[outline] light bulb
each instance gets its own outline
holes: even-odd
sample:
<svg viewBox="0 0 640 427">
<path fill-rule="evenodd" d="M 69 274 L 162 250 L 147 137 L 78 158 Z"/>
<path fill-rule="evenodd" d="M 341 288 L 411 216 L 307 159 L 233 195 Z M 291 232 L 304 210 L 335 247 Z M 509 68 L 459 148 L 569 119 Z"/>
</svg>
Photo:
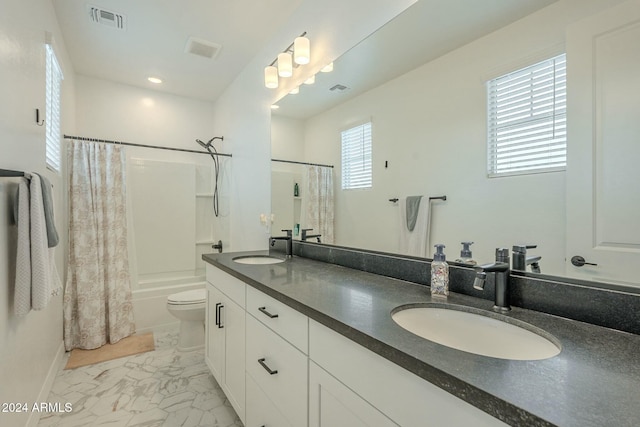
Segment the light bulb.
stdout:
<svg viewBox="0 0 640 427">
<path fill-rule="evenodd" d="M 305 37 L 297 37 L 294 41 L 294 60 L 297 64 L 302 65 L 308 64 L 310 61 L 310 44 L 309 40 Z"/>
<path fill-rule="evenodd" d="M 321 72 L 332 72 L 334 67 L 334 65 L 332 61 L 331 63 L 330 63 L 321 69 Z"/>
<path fill-rule="evenodd" d="M 299 93 L 300 89 L 299 87 L 296 87 L 290 91 L 289 94 L 290 94 L 294 95 Z"/>
<path fill-rule="evenodd" d="M 278 75 L 281 77 L 291 77 L 293 73 L 292 59 L 291 54 L 285 52 L 278 54 L 277 61 Z"/>
<path fill-rule="evenodd" d="M 273 89 L 278 87 L 278 71 L 276 67 L 274 66 L 267 66 L 264 70 L 265 86 L 268 88 Z"/>
<path fill-rule="evenodd" d="M 315 75 L 311 75 L 307 80 L 305 80 L 304 84 L 311 85 L 315 83 Z"/>
</svg>

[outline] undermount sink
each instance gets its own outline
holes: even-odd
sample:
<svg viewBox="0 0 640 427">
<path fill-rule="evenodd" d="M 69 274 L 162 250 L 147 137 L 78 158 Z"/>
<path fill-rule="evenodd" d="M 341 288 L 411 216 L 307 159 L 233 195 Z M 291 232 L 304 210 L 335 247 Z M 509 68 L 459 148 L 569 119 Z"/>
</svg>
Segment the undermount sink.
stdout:
<svg viewBox="0 0 640 427">
<path fill-rule="evenodd" d="M 449 306 L 445 308 L 437 305 L 421 306 L 410 305 L 396 308 L 392 313 L 392 319 L 401 327 L 418 336 L 445 346 L 475 354 L 502 359 L 517 360 L 540 360 L 550 358 L 560 353 L 560 346 L 552 341 L 558 341 L 547 333 L 532 325 L 510 318 L 505 318 L 509 322 L 501 320 L 499 315 L 491 313 L 487 316 L 480 310 L 460 306 L 456 308 Z"/>
<path fill-rule="evenodd" d="M 242 256 L 234 258 L 233 259 L 234 262 L 242 264 L 251 264 L 256 265 L 273 264 L 280 263 L 284 262 L 284 259 L 273 257 L 266 255 L 252 255 L 248 256 Z"/>
</svg>

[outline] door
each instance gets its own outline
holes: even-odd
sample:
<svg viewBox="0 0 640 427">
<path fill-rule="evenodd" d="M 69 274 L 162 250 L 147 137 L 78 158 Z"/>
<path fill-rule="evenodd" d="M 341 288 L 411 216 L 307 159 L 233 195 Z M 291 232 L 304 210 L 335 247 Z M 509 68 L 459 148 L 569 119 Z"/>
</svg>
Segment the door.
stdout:
<svg viewBox="0 0 640 427">
<path fill-rule="evenodd" d="M 637 272 L 640 258 L 640 130 L 640 1 L 634 0 L 620 4 L 574 24 L 567 30 L 568 103 L 567 229 L 566 270 L 567 276 L 636 286 L 640 286 L 640 276 Z M 583 264 L 576 256 L 582 257 L 587 264 Z"/>
<path fill-rule="evenodd" d="M 225 296 L 224 305 L 221 315 L 225 332 L 225 375 L 224 384 L 227 395 L 234 408 L 243 422 L 245 421 L 245 314 L 245 310 L 229 298 Z"/>
<path fill-rule="evenodd" d="M 223 294 L 208 282 L 206 286 L 207 292 L 206 321 L 205 329 L 206 335 L 205 360 L 213 375 L 219 384 L 224 384 L 224 379 L 223 375 L 224 367 L 225 331 L 221 322 L 221 315 L 223 308 Z"/>
<path fill-rule="evenodd" d="M 371 405 L 317 365 L 311 361 L 309 369 L 309 400 L 309 427 L 393 427 L 397 425 Z"/>
</svg>

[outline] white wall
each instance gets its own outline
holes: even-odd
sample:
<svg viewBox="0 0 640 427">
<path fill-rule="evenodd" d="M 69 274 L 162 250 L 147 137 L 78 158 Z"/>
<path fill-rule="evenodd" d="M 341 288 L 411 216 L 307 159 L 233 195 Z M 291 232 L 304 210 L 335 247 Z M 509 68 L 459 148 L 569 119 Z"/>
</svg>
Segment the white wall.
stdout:
<svg viewBox="0 0 640 427">
<path fill-rule="evenodd" d="M 151 89 L 144 89 L 79 75 L 77 79 L 77 136 L 129 142 L 134 143 L 204 151 L 194 140 L 207 141 L 214 136 L 224 136 L 223 132 L 212 124 L 213 103 L 159 92 Z M 206 155 L 132 147 L 127 147 L 127 159 L 140 158 L 152 160 L 191 163 L 208 166 L 212 165 L 211 157 Z M 214 218 L 215 240 L 222 239 L 225 246 L 229 243 L 228 225 L 230 208 L 228 197 L 230 162 L 228 158 L 221 157 L 222 169 L 220 184 L 221 199 L 220 203 L 221 217 Z M 219 152 L 230 152 L 225 137 L 225 141 L 215 140 L 215 146 Z"/>
<path fill-rule="evenodd" d="M 265 89 L 263 82 L 263 68 L 267 65 L 303 31 L 307 31 L 312 44 L 312 63 L 304 68 L 315 72 L 325 64 L 336 58 L 369 34 L 410 5 L 415 0 L 406 0 L 391 2 L 380 0 L 352 0 L 348 2 L 337 0 L 316 1 L 304 0 L 287 22 L 243 71 L 216 102 L 213 118 L 214 128 L 225 135 L 225 139 L 230 143 L 233 154 L 231 192 L 230 250 L 237 251 L 243 250 L 266 249 L 270 230 L 259 223 L 260 213 L 270 213 L 270 104 L 287 92 L 291 86 L 305 77 L 299 74 L 276 91 Z M 367 11 L 365 20 L 362 14 L 363 10 Z"/>
<path fill-rule="evenodd" d="M 38 172 L 48 177 L 53 183 L 56 225 L 62 242 L 55 250 L 58 272 L 63 273 L 66 253 L 66 218 L 62 175 L 47 170 L 45 164 L 45 128 L 35 125 L 35 109 L 39 108 L 43 117 L 45 109 L 45 30 L 53 34 L 54 46 L 64 74 L 62 93 L 62 129 L 74 130 L 74 72 L 68 57 L 51 2 L 39 0 L 11 1 L 3 0 L 0 16 L 0 73 L 4 82 L 0 87 L 0 168 Z M 16 228 L 10 216 L 18 179 L 0 178 L 0 402 L 37 402 L 46 400 L 51 383 L 57 372 L 64 349 L 62 342 L 62 296 L 53 297 L 46 310 L 32 312 L 20 319 L 13 315 L 13 291 L 15 274 Z M 27 413 L 0 413 L 0 425 L 17 426 L 36 423 L 38 415 Z"/>
<path fill-rule="evenodd" d="M 530 253 L 543 255 L 541 266 L 546 274 L 564 274 L 565 222 L 564 172 L 488 179 L 486 175 L 486 80 L 563 51 L 567 24 L 620 1 L 589 1 L 565 0 L 550 6 L 509 26 L 446 55 L 307 121 L 305 131 L 305 160 L 336 165 L 336 243 L 391 252 L 399 252 L 399 206 L 389 202 L 388 198 L 415 195 L 435 196 L 447 195 L 448 201 L 433 204 L 431 245 L 444 242 L 449 260 L 458 257 L 462 241 L 474 241 L 474 257 L 481 262 L 492 261 L 495 247 L 509 247 L 519 243 L 536 244 L 540 248 Z M 339 186 L 340 162 L 340 131 L 369 117 L 373 123 L 373 190 L 342 191 Z"/>
</svg>

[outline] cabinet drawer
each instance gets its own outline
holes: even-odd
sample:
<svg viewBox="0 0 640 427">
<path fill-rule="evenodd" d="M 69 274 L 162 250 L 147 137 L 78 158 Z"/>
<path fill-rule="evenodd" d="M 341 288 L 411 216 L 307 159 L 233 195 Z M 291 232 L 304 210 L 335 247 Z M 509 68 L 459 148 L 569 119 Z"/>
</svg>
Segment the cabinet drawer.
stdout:
<svg viewBox="0 0 640 427">
<path fill-rule="evenodd" d="M 246 417 L 246 427 L 272 426 L 283 427 L 294 427 L 274 405 L 271 401 L 259 387 L 249 374 L 246 378 L 246 400 L 247 404 Z"/>
<path fill-rule="evenodd" d="M 247 372 L 268 397 L 293 426 L 307 426 L 307 398 L 308 390 L 307 383 L 308 359 L 305 355 L 261 323 L 251 316 L 247 316 L 246 331 L 247 342 L 246 355 L 246 368 Z"/>
<path fill-rule="evenodd" d="M 304 353 L 308 354 L 308 317 L 254 288 L 248 285 L 247 290 L 247 312 L 288 341 Z"/>
<path fill-rule="evenodd" d="M 506 427 L 506 424 L 466 402 L 376 354 L 332 330 L 314 321 L 310 321 L 310 359 L 379 411 L 399 425 L 409 427 L 417 426 L 478 427 Z"/>
<path fill-rule="evenodd" d="M 246 284 L 237 278 L 210 264 L 206 264 L 206 280 L 218 289 L 243 308 L 246 306 Z"/>
</svg>

